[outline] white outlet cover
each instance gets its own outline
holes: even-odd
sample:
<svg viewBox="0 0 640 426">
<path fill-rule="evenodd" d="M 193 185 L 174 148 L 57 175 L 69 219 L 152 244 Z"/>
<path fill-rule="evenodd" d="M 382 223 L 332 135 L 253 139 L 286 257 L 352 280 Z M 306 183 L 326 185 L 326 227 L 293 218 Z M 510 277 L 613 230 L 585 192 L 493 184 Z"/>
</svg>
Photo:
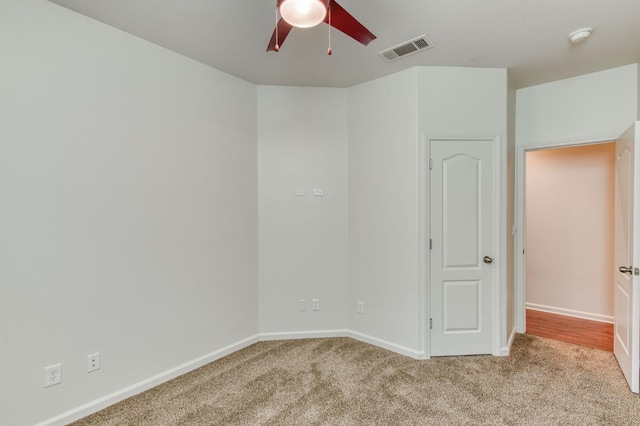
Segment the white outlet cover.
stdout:
<svg viewBox="0 0 640 426">
<path fill-rule="evenodd" d="M 99 352 L 94 354 L 90 355 L 87 356 L 87 371 L 90 372 L 100 369 L 100 356 Z"/>
<path fill-rule="evenodd" d="M 312 195 L 318 197 L 322 197 L 326 194 L 324 194 L 324 189 L 318 188 L 314 188 L 316 189 L 312 189 Z"/>
<path fill-rule="evenodd" d="M 48 387 L 62 383 L 61 382 L 61 378 L 62 374 L 61 365 L 59 362 L 58 364 L 52 365 L 45 368 L 45 388 Z"/>
</svg>

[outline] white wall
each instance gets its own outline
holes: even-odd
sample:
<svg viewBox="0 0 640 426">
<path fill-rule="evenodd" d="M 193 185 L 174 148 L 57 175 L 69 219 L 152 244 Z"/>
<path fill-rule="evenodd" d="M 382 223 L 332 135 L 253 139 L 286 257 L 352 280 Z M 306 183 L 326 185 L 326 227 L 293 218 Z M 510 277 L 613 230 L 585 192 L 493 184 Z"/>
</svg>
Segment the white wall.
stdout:
<svg viewBox="0 0 640 426">
<path fill-rule="evenodd" d="M 500 313 L 500 334 L 498 338 L 502 351 L 506 352 L 507 341 L 512 328 L 511 321 L 508 317 L 508 305 L 506 301 L 508 290 L 512 285 L 512 277 L 508 275 L 508 270 L 511 231 L 508 202 L 510 198 L 508 191 L 512 177 L 508 175 L 508 154 L 513 151 L 513 139 L 508 137 L 507 130 L 508 82 L 506 69 L 453 68 L 449 67 L 422 67 L 419 72 L 419 97 L 418 110 L 419 134 L 429 137 L 498 137 L 500 141 L 500 239 L 499 244 L 500 252 L 494 255 L 501 285 L 500 296 L 503 300 Z"/>
<path fill-rule="evenodd" d="M 423 147 L 417 131 L 426 136 L 496 136 L 501 139 L 502 177 L 507 175 L 507 137 L 507 74 L 503 69 L 474 69 L 429 67 L 413 69 L 347 89 L 305 88 L 263 86 L 258 88 L 260 291 L 260 333 L 267 338 L 276 338 L 337 332 L 349 329 L 355 337 L 417 357 L 424 356 L 426 315 L 424 261 L 426 253 L 420 249 L 425 240 L 421 235 L 428 212 L 422 211 Z M 505 230 L 502 234 L 501 275 L 505 292 L 514 282 L 507 277 L 508 257 Z M 503 229 L 507 227 L 507 178 L 501 188 Z M 502 344 L 506 345 L 507 329 L 513 329 L 513 315 L 504 310 Z M 321 299 L 321 311 L 311 311 L 312 298 Z M 312 197 L 312 188 L 325 188 L 325 197 Z M 356 313 L 356 302 L 364 302 L 365 314 Z M 306 311 L 298 311 L 298 299 L 306 299 Z M 348 142 L 348 210 L 347 205 L 347 138 Z M 347 278 L 347 229 L 349 238 L 348 271 Z M 305 196 L 294 196 L 295 190 L 304 190 Z M 348 121 L 345 114 L 348 102 Z"/>
<path fill-rule="evenodd" d="M 428 212 L 425 208 L 425 148 L 422 137 L 499 137 L 501 141 L 501 176 L 506 176 L 507 154 L 507 70 L 437 67 L 425 67 L 410 70 L 349 88 L 349 230 L 350 314 L 352 330 L 366 337 L 418 358 L 427 355 L 426 333 L 428 296 L 426 292 L 426 269 L 425 232 Z M 507 287 L 505 232 L 502 232 L 500 279 Z M 501 188 L 501 222 L 506 229 L 506 202 L 507 178 Z M 365 304 L 365 314 L 354 313 L 357 300 Z"/>
<path fill-rule="evenodd" d="M 443 137 L 447 136 L 456 137 L 481 134 L 485 136 L 502 135 L 506 140 L 507 98 L 507 73 L 506 69 L 446 67 L 420 67 L 419 72 L 419 120 L 420 132 L 429 136 Z"/>
<path fill-rule="evenodd" d="M 422 284 L 419 279 L 417 173 L 417 68 L 358 85 L 348 89 L 349 203 L 349 302 L 350 328 L 356 333 L 417 357 L 421 352 L 420 317 L 423 302 L 420 298 Z M 364 302 L 364 314 L 356 314 L 356 301 Z"/>
<path fill-rule="evenodd" d="M 517 130 L 516 137 L 517 145 L 526 147 L 558 145 L 562 143 L 614 139 L 630 126 L 637 116 L 638 79 L 637 74 L 638 64 L 632 64 L 626 66 L 517 90 Z"/>
<path fill-rule="evenodd" d="M 415 357 L 426 354 L 426 315 L 423 190 L 422 135 L 499 135 L 506 144 L 506 71 L 444 68 L 413 69 L 348 89 L 257 87 L 42 0 L 6 0 L 0 4 L 0 39 L 11 41 L 0 45 L 0 197 L 3 201 L 0 211 L 0 336 L 2 365 L 8 366 L 0 382 L 0 424 L 31 424 L 79 407 L 72 418 L 256 340 L 258 331 L 270 336 L 351 329 L 355 336 Z M 44 366 L 63 362 L 63 384 L 44 390 Z M 103 365 L 98 372 L 86 374 L 86 355 L 100 351 Z M 312 297 L 322 300 L 319 313 L 309 310 Z M 311 197 L 310 189 L 323 187 L 326 197 Z M 365 302 L 365 314 L 355 314 L 355 301 Z M 297 300 L 307 299 L 307 311 L 299 313 Z M 305 197 L 292 197 L 295 189 L 305 189 Z M 500 192 L 506 203 L 507 179 Z M 508 149 L 502 149 L 504 168 Z"/>
<path fill-rule="evenodd" d="M 526 154 L 526 196 L 527 240 L 526 298 L 528 307 L 556 313 L 603 321 L 612 321 L 613 311 L 613 290 L 612 277 L 614 242 L 614 215 L 615 145 L 611 143 L 558 149 L 531 151 Z"/>
<path fill-rule="evenodd" d="M 523 251 L 525 247 L 524 216 L 524 152 L 529 149 L 575 145 L 579 143 L 599 142 L 615 139 L 635 121 L 638 114 L 638 63 L 625 66 L 517 90 L 516 113 L 516 222 L 518 231 L 516 247 L 516 306 L 517 328 L 519 332 L 525 332 L 525 258 Z"/>
<path fill-rule="evenodd" d="M 292 337 L 305 332 L 315 336 L 320 330 L 346 330 L 348 323 L 346 306 L 348 302 L 347 249 L 347 89 L 259 86 L 258 91 L 259 202 L 259 281 L 260 293 L 259 314 L 260 332 L 270 338 Z M 312 311 L 311 299 L 320 299 L 320 311 Z M 314 188 L 324 190 L 324 197 L 311 195 Z M 299 311 L 298 302 L 301 298 L 306 301 L 305 311 Z M 296 190 L 304 191 L 304 196 L 293 196 Z"/>
<path fill-rule="evenodd" d="M 43 0 L 7 0 L 0 2 L 0 170 L 0 365 L 0 423 L 6 425 L 31 425 L 187 363 L 238 343 L 257 334 L 257 176 L 256 87 Z M 44 389 L 44 367 L 62 361 L 63 380 L 60 385 Z M 101 370 L 87 374 L 86 356 L 100 351 Z"/>
</svg>

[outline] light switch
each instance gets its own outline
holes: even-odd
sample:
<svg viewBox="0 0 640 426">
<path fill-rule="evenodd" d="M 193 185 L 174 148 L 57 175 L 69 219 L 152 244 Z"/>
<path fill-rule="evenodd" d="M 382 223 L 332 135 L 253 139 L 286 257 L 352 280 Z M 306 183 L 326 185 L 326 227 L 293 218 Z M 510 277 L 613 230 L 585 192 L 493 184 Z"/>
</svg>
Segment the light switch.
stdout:
<svg viewBox="0 0 640 426">
<path fill-rule="evenodd" d="M 305 196 L 305 190 L 303 189 L 294 189 L 294 196 L 298 197 L 303 196 Z"/>
<path fill-rule="evenodd" d="M 316 188 L 312 189 L 312 195 L 315 196 L 320 197 L 324 196 L 324 189 L 319 188 Z"/>
</svg>

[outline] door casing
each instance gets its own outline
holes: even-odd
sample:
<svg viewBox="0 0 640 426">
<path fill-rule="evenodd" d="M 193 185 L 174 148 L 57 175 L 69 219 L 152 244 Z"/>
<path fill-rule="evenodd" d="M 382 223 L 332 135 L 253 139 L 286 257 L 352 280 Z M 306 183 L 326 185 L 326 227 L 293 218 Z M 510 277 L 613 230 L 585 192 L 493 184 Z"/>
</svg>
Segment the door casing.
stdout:
<svg viewBox="0 0 640 426">
<path fill-rule="evenodd" d="M 526 244 L 525 190 L 525 175 L 526 153 L 530 151 L 557 148 L 574 147 L 604 143 L 615 141 L 621 135 L 614 135 L 606 137 L 597 137 L 592 139 L 563 141 L 552 143 L 536 145 L 527 145 L 516 147 L 515 181 L 515 199 L 516 203 L 515 210 L 515 275 L 515 331 L 519 333 L 526 333 L 526 284 L 525 280 L 526 274 L 526 257 L 524 251 Z"/>
</svg>

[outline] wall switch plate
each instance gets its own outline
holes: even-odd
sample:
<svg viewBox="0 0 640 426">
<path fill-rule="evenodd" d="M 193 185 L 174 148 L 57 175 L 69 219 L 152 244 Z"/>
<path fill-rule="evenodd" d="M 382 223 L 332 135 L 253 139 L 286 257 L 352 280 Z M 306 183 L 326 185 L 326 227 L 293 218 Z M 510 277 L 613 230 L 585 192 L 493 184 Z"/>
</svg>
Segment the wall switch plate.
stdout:
<svg viewBox="0 0 640 426">
<path fill-rule="evenodd" d="M 364 314 L 364 303 L 359 301 L 358 303 L 357 301 L 357 313 L 362 314 Z"/>
<path fill-rule="evenodd" d="M 48 387 L 62 383 L 61 382 L 61 377 L 62 373 L 61 368 L 61 363 L 59 363 L 45 368 L 45 388 Z"/>
<path fill-rule="evenodd" d="M 305 190 L 303 189 L 294 189 L 294 196 L 298 197 L 301 196 L 305 196 Z"/>
<path fill-rule="evenodd" d="M 100 368 L 100 354 L 98 353 L 94 353 L 96 354 L 88 355 L 87 360 L 88 364 L 87 365 L 87 371 L 90 372 L 97 370 Z"/>
<path fill-rule="evenodd" d="M 318 299 L 313 299 L 312 302 L 312 310 L 315 311 L 319 311 L 320 309 L 320 300 Z"/>
<path fill-rule="evenodd" d="M 299 300 L 298 301 L 298 310 L 301 311 L 306 311 L 306 301 L 305 299 L 301 299 Z"/>
<path fill-rule="evenodd" d="M 321 197 L 324 196 L 324 189 L 318 188 L 314 188 L 316 189 L 312 189 L 312 195 L 317 197 Z"/>
</svg>

